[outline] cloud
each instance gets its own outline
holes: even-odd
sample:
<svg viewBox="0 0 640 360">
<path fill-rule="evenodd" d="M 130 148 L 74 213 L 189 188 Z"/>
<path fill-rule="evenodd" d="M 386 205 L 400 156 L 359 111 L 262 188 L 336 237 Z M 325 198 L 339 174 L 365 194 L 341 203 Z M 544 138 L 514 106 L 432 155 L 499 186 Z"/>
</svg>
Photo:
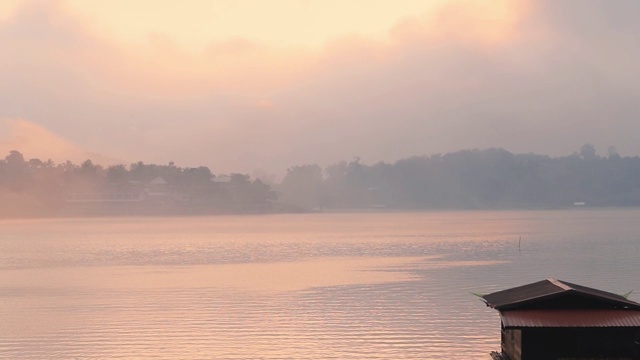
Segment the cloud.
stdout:
<svg viewBox="0 0 640 360">
<path fill-rule="evenodd" d="M 147 44 L 136 48 L 96 35 L 61 2 L 29 2 L 0 25 L 0 69 L 0 118 L 24 118 L 82 149 L 89 149 L 131 162 L 139 160 L 162 163 L 172 160 L 182 166 L 208 165 L 214 172 L 249 171 L 256 168 L 280 172 L 294 164 L 317 162 L 323 165 L 358 155 L 369 162 L 476 147 L 504 147 L 512 151 L 567 155 L 589 141 L 601 149 L 614 144 L 622 154 L 640 154 L 640 144 L 631 136 L 640 130 L 637 119 L 640 112 L 636 100 L 640 90 L 639 46 L 640 27 L 632 16 L 640 6 L 634 1 L 605 2 L 595 0 L 496 2 L 452 1 L 439 10 L 404 19 L 395 26 L 386 40 L 350 35 L 329 41 L 321 51 L 276 47 L 241 39 L 212 42 L 202 54 L 187 51 L 171 38 L 156 33 Z"/>
<path fill-rule="evenodd" d="M 272 102 L 266 99 L 259 99 L 255 104 L 256 107 L 267 110 L 275 108 L 275 104 Z"/>
<path fill-rule="evenodd" d="M 55 162 L 59 163 L 69 160 L 78 164 L 87 159 L 91 159 L 93 162 L 104 165 L 109 165 L 121 163 L 117 160 L 97 153 L 93 153 L 53 133 L 42 126 L 26 120 L 20 119 L 0 119 L 0 154 L 7 154 L 13 150 L 19 150 L 27 159 L 34 158 L 38 158 L 42 160 L 52 159 Z"/>
</svg>

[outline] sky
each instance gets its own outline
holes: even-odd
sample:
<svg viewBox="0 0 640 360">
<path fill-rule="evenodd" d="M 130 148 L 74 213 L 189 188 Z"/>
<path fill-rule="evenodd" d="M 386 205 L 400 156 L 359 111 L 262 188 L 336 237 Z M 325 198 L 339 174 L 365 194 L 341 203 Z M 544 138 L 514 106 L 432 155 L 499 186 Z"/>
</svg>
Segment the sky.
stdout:
<svg viewBox="0 0 640 360">
<path fill-rule="evenodd" d="M 476 148 L 500 147 L 516 153 L 568 155 L 590 142 L 603 154 L 613 145 L 621 155 L 640 155 L 640 111 L 640 41 L 640 2 L 633 0 L 485 0 L 321 0 L 106 0 L 1 0 L 0 5 L 0 154 L 19 149 L 25 157 L 80 162 L 88 158 L 102 165 L 138 162 L 209 167 L 214 174 L 259 172 L 281 175 L 291 166 L 314 163 L 324 166 L 356 157 L 367 163 Z"/>
</svg>

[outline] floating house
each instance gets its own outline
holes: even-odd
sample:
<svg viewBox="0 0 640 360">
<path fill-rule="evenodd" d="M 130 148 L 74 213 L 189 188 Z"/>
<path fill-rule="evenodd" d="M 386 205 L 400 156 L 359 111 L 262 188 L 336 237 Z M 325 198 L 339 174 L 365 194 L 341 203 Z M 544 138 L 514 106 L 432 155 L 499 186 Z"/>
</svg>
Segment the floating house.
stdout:
<svg viewBox="0 0 640 360">
<path fill-rule="evenodd" d="M 640 304 L 629 300 L 623 296 L 555 279 L 548 279 L 542 281 L 481 296 L 487 305 L 499 311 L 501 322 L 502 359 L 511 360 L 587 360 L 596 359 L 619 360 L 640 360 Z"/>
</svg>

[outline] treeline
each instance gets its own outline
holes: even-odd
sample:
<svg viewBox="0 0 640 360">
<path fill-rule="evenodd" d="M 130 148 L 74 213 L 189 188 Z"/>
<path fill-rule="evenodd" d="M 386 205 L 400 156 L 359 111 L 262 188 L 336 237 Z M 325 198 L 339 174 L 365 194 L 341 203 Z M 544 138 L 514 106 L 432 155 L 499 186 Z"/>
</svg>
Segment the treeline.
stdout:
<svg viewBox="0 0 640 360">
<path fill-rule="evenodd" d="M 115 214 L 177 214 L 256 213 L 318 211 L 333 209 L 479 209 L 560 208 L 584 204 L 588 206 L 640 206 L 640 157 L 620 157 L 612 147 L 606 156 L 598 156 L 594 147 L 586 143 L 579 152 L 567 156 L 555 157 L 533 154 L 513 154 L 503 149 L 468 150 L 442 155 L 412 157 L 391 163 L 363 164 L 358 159 L 336 163 L 324 169 L 315 164 L 290 167 L 280 184 L 269 184 L 244 174 L 214 175 L 208 167 L 182 168 L 173 164 L 161 165 L 139 163 L 103 167 L 88 160 L 78 165 L 68 162 L 58 164 L 37 159 L 26 160 L 19 151 L 11 151 L 0 163 L 0 216 Z"/>
<path fill-rule="evenodd" d="M 69 162 L 57 164 L 50 160 L 46 161 L 35 159 L 26 160 L 19 151 L 11 151 L 0 163 L 0 216 L 26 216 L 112 214 L 195 214 L 220 213 L 258 213 L 281 211 L 275 203 L 276 194 L 270 186 L 245 174 L 233 174 L 216 177 L 207 167 L 187 168 L 178 167 L 171 163 L 167 165 L 146 164 L 139 162 L 126 167 L 122 165 L 103 167 L 88 160 L 79 165 Z"/>
<path fill-rule="evenodd" d="M 513 154 L 503 149 L 467 150 L 444 155 L 422 156 L 403 159 L 391 164 L 382 162 L 372 165 L 364 165 L 357 159 L 332 165 L 323 170 L 317 165 L 294 166 L 288 170 L 280 188 L 284 200 L 306 208 L 375 208 L 398 209 L 503 209 L 526 208 L 559 208 L 577 205 L 596 206 L 640 206 L 640 157 L 620 157 L 613 147 L 609 148 L 607 157 L 598 156 L 594 147 L 586 143 L 578 152 L 568 156 L 554 157 L 532 154 Z"/>
</svg>

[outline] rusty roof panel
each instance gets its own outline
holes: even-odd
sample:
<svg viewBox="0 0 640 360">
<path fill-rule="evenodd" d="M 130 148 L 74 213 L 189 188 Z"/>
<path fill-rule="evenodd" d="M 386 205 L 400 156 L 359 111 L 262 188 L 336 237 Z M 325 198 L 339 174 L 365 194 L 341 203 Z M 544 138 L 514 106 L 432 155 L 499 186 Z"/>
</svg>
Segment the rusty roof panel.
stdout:
<svg viewBox="0 0 640 360">
<path fill-rule="evenodd" d="M 619 310 L 604 309 L 600 310 L 518 310 L 504 311 L 500 313 L 503 325 L 506 327 L 521 328 L 526 327 L 640 327 L 640 311 L 632 310 Z"/>
</svg>

